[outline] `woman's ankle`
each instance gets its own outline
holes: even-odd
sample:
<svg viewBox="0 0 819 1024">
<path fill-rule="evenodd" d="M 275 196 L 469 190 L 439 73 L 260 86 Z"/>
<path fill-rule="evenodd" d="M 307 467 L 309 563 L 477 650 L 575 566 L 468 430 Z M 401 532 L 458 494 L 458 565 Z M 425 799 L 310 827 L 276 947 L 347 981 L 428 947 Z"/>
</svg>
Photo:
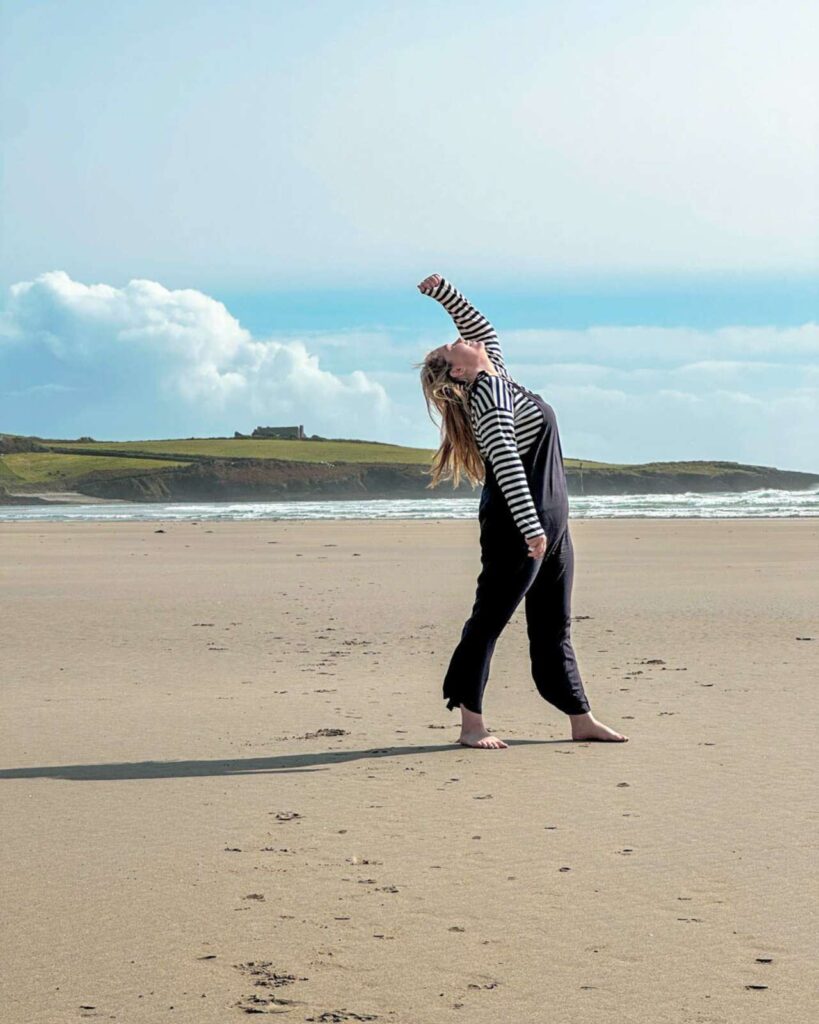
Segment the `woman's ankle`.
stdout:
<svg viewBox="0 0 819 1024">
<path fill-rule="evenodd" d="M 468 709 L 462 704 L 460 707 L 462 718 L 462 729 L 472 731 L 486 728 L 484 722 L 482 712 L 474 712 Z"/>
</svg>

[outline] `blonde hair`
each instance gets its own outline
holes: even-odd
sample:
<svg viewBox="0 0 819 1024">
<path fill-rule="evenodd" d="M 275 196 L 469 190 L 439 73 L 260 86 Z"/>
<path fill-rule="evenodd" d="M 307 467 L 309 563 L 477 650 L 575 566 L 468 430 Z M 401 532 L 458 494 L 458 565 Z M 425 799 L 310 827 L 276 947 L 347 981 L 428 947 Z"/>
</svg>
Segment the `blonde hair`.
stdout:
<svg viewBox="0 0 819 1024">
<path fill-rule="evenodd" d="M 467 382 L 457 380 L 450 375 L 450 365 L 440 356 L 430 355 L 422 362 L 413 365 L 421 370 L 420 377 L 422 389 L 430 417 L 438 426 L 434 413 L 438 413 L 441 418 L 440 427 L 441 443 L 434 455 L 430 472 L 431 481 L 426 489 L 434 489 L 439 483 L 451 480 L 454 487 L 458 486 L 462 476 L 466 477 L 474 488 L 484 480 L 484 463 L 477 444 L 469 415 Z"/>
</svg>

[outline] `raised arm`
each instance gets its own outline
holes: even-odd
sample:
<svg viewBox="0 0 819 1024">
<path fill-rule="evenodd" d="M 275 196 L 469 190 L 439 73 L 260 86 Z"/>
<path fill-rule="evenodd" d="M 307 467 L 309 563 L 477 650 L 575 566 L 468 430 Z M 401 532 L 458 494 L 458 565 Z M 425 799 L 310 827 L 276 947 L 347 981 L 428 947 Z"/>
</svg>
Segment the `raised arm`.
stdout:
<svg viewBox="0 0 819 1024">
<path fill-rule="evenodd" d="M 473 391 L 472 402 L 476 411 L 475 432 L 480 446 L 486 453 L 515 523 L 527 541 L 545 534 L 534 504 L 526 475 L 518 450 L 515 436 L 513 406 L 513 399 L 510 386 L 503 377 L 486 374 L 478 379 Z"/>
<path fill-rule="evenodd" d="M 497 333 L 491 323 L 476 309 L 471 304 L 455 286 L 439 275 L 432 275 L 418 286 L 422 293 L 428 295 L 440 303 L 451 316 L 461 337 L 469 341 L 483 341 L 486 352 L 493 364 L 500 373 L 507 373 Z"/>
</svg>

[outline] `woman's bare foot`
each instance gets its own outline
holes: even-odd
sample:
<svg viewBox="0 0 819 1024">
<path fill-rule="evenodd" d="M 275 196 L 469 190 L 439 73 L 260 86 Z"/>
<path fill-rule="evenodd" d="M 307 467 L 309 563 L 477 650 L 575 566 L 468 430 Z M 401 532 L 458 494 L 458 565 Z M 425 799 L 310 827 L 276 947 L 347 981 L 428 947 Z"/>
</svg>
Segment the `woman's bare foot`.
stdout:
<svg viewBox="0 0 819 1024">
<path fill-rule="evenodd" d="M 484 749 L 504 749 L 508 747 L 506 743 L 489 733 L 484 723 L 482 714 L 476 713 L 460 705 L 462 720 L 461 734 L 458 741 L 462 745 Z"/>
<path fill-rule="evenodd" d="M 462 745 L 484 749 L 504 749 L 508 747 L 506 743 L 485 730 L 481 732 L 469 733 L 462 732 L 458 742 Z"/>
<path fill-rule="evenodd" d="M 627 742 L 628 738 L 596 720 L 590 712 L 582 715 L 570 715 L 572 734 L 572 740 L 581 741 Z"/>
</svg>

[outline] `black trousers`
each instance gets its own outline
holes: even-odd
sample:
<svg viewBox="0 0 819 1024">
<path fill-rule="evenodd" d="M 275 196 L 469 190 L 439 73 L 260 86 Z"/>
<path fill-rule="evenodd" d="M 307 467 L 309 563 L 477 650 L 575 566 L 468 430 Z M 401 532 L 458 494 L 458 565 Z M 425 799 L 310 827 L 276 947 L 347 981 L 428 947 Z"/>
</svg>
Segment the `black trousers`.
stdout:
<svg viewBox="0 0 819 1024">
<path fill-rule="evenodd" d="M 570 638 L 571 614 L 571 594 L 574 567 L 573 548 L 567 522 L 548 528 L 548 546 L 544 559 L 530 558 L 524 541 L 505 530 L 495 531 L 486 523 L 481 532 L 481 567 L 472 613 L 463 628 L 460 641 L 453 654 L 444 680 L 443 693 L 449 710 L 463 705 L 470 711 L 481 714 L 483 694 L 488 679 L 491 659 L 498 638 L 524 597 L 532 676 L 539 692 L 544 699 L 566 714 L 581 714 L 590 711 Z"/>
</svg>

